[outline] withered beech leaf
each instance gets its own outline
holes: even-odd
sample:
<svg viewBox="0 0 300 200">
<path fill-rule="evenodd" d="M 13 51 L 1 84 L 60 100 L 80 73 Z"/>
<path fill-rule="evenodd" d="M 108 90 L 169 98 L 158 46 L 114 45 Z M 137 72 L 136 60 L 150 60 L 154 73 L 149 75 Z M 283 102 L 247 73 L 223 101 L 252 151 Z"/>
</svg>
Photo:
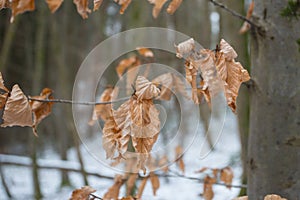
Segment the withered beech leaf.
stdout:
<svg viewBox="0 0 300 200">
<path fill-rule="evenodd" d="M 245 21 L 239 31 L 240 34 L 243 34 L 247 32 L 251 27 L 251 25 L 249 23 Z M 249 19 L 251 18 L 254 8 L 254 1 L 252 1 L 249 6 L 247 12 L 246 18 Z"/>
<path fill-rule="evenodd" d="M 103 0 L 94 0 L 93 3 L 94 1 L 94 6 L 93 11 L 97 11 L 99 9 L 103 2 Z"/>
<path fill-rule="evenodd" d="M 124 184 L 125 180 L 124 180 L 122 175 L 116 175 L 114 181 L 114 183 L 108 190 L 104 195 L 103 199 L 108 200 L 118 200 L 119 194 L 120 189 L 123 184 Z"/>
<path fill-rule="evenodd" d="M 194 172 L 197 173 L 202 173 L 209 169 L 210 168 L 204 167 L 202 167 L 202 168 Z"/>
<path fill-rule="evenodd" d="M 131 57 L 121 60 L 116 68 L 116 72 L 117 72 L 119 78 L 121 78 L 125 71 L 130 69 L 131 68 L 139 65 L 140 63 L 139 59 L 135 56 L 131 56 Z"/>
<path fill-rule="evenodd" d="M 147 0 L 152 4 L 154 4 L 153 11 L 152 9 L 152 14 L 154 18 L 157 18 L 161 10 L 164 5 L 168 0 Z"/>
<path fill-rule="evenodd" d="M 27 11 L 33 11 L 35 8 L 35 0 L 15 0 L 11 1 L 10 7 L 12 11 L 12 15 L 10 19 L 11 24 L 12 23 L 17 15 L 21 14 Z"/>
<path fill-rule="evenodd" d="M 73 0 L 73 3 L 76 5 L 77 11 L 81 16 L 83 19 L 87 19 L 88 18 L 88 14 L 92 12 L 91 11 L 88 6 L 89 6 L 89 1 L 87 0 Z"/>
<path fill-rule="evenodd" d="M 205 200 L 212 200 L 214 196 L 213 188 L 212 188 L 214 183 L 216 183 L 216 179 L 215 178 L 211 178 L 211 177 L 207 175 L 204 179 L 203 189 L 203 193 L 202 195 Z"/>
<path fill-rule="evenodd" d="M 192 54 L 195 49 L 195 42 L 193 38 L 191 38 L 187 40 L 178 44 L 177 47 L 175 44 L 176 51 L 176 55 L 178 58 L 182 58 L 186 56 Z"/>
<path fill-rule="evenodd" d="M 137 47 L 136 49 L 141 56 L 148 57 L 152 57 L 150 58 L 154 57 L 154 53 L 148 48 L 142 47 Z"/>
<path fill-rule="evenodd" d="M 46 1 L 51 12 L 52 13 L 54 13 L 61 5 L 63 1 L 64 0 L 46 0 Z"/>
<path fill-rule="evenodd" d="M 89 123 L 89 125 L 94 125 L 95 122 L 100 118 L 104 121 L 105 121 L 109 118 L 112 117 L 112 105 L 110 104 L 99 104 L 94 106 L 93 115 L 91 120 Z M 113 95 L 117 95 L 118 91 L 118 88 L 111 87 L 107 87 L 103 92 L 100 97 L 99 100 L 101 102 L 110 102 L 112 99 Z"/>
<path fill-rule="evenodd" d="M 145 187 L 148 179 L 150 177 L 144 177 L 140 183 L 136 197 L 138 199 L 140 199 L 141 198 Z"/>
<path fill-rule="evenodd" d="M 156 193 L 160 186 L 160 182 L 158 176 L 153 172 L 151 172 L 149 176 L 150 176 L 151 186 L 152 184 L 153 195 L 156 196 Z"/>
<path fill-rule="evenodd" d="M 223 39 L 221 39 L 220 44 L 220 52 L 222 52 L 224 54 L 226 61 L 230 61 L 234 59 L 238 56 L 236 52 L 233 48 L 233 47 L 228 44 L 230 43 L 228 43 Z"/>
<path fill-rule="evenodd" d="M 162 158 L 161 157 L 158 163 L 159 167 L 163 167 L 160 169 L 165 173 L 167 173 L 169 170 L 168 164 L 169 160 L 168 162 L 168 158 L 165 154 Z"/>
<path fill-rule="evenodd" d="M 0 0 L 0 11 L 2 8 L 6 8 L 9 7 L 9 0 Z"/>
<path fill-rule="evenodd" d="M 119 157 L 114 157 L 117 150 L 120 149 L 120 141 L 119 141 L 122 135 L 121 136 L 121 131 L 122 130 L 118 129 L 113 117 L 111 117 L 106 120 L 106 121 L 103 128 L 102 143 L 102 145 L 104 149 L 106 152 L 106 158 L 115 159 Z"/>
<path fill-rule="evenodd" d="M 135 92 L 138 101 L 146 99 L 147 100 L 154 98 L 158 96 L 160 92 L 160 89 L 158 88 L 151 82 L 144 77 L 142 76 L 138 76 L 136 82 L 135 86 L 136 92 Z"/>
<path fill-rule="evenodd" d="M 0 110 L 4 107 L 7 100 L 8 94 L 9 93 L 3 93 L 5 94 L 0 94 Z"/>
<path fill-rule="evenodd" d="M 5 87 L 3 77 L 2 79 L 2 75 L 0 71 L 0 89 L 6 91 L 4 92 L 9 92 L 9 90 Z"/>
<path fill-rule="evenodd" d="M 17 84 L 15 85 L 14 85 L 9 97 L 8 97 L 4 110 L 3 119 L 4 121 L 1 127 L 5 127 L 10 126 L 8 127 L 15 126 L 30 126 L 30 128 L 33 124 L 32 115 L 32 111 L 27 98 Z"/>
<path fill-rule="evenodd" d="M 131 2 L 133 0 L 113 0 L 121 6 L 119 13 L 121 14 L 124 14 L 125 11 Z"/>
<path fill-rule="evenodd" d="M 136 181 L 138 177 L 138 173 L 132 173 L 128 174 L 128 175 L 126 183 L 126 194 L 127 196 L 131 195 L 133 190 L 136 183 Z"/>
<path fill-rule="evenodd" d="M 183 0 L 172 0 L 172 1 L 169 5 L 167 9 L 167 12 L 170 14 L 174 14 L 177 9 L 178 9 L 181 4 Z"/>
<path fill-rule="evenodd" d="M 220 46 L 220 52 L 217 52 L 216 55 L 217 60 L 216 63 L 216 68 L 218 72 L 219 77 L 221 78 L 223 82 L 225 95 L 227 102 L 228 105 L 234 113 L 236 110 L 236 100 L 240 86 L 243 82 L 250 80 L 250 77 L 248 73 L 239 62 L 235 62 L 233 58 L 237 56 L 237 55 L 231 46 L 224 40 L 221 41 L 223 41 L 221 45 Z"/>
<path fill-rule="evenodd" d="M 89 195 L 92 193 L 96 192 L 96 190 L 89 186 L 85 186 L 80 189 L 77 189 L 72 192 L 72 195 L 70 199 L 68 200 L 85 200 L 89 199 Z"/>
<path fill-rule="evenodd" d="M 33 122 L 32 129 L 33 127 L 33 132 L 37 137 L 37 131 L 36 129 L 38 124 L 51 113 L 52 107 L 54 103 L 52 102 L 42 102 L 36 101 L 32 100 L 34 101 L 30 101 L 30 106 L 33 113 Z M 40 94 L 39 96 L 34 96 L 30 98 L 32 98 L 42 100 L 53 99 L 52 92 L 53 94 L 53 90 L 49 88 L 44 88 Z"/>
<path fill-rule="evenodd" d="M 179 144 L 175 149 L 175 153 L 176 163 L 179 168 L 182 172 L 183 174 L 185 171 L 185 165 L 183 159 L 183 150 L 181 146 Z"/>
<path fill-rule="evenodd" d="M 231 186 L 234 174 L 233 173 L 232 169 L 230 167 L 226 167 L 220 170 L 220 180 L 224 182 L 227 186 L 226 187 L 230 189 L 231 189 Z"/>
<path fill-rule="evenodd" d="M 274 194 L 269 194 L 270 195 L 266 195 L 264 198 L 264 200 L 288 200 L 286 198 L 282 198 L 281 196 Z"/>
</svg>

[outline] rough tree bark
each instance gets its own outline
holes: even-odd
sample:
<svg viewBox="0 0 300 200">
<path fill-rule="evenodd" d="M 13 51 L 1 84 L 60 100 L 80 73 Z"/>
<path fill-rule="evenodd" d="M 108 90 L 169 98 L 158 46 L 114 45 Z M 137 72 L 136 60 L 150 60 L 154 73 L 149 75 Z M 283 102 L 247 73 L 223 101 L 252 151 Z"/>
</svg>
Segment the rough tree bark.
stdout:
<svg viewBox="0 0 300 200">
<path fill-rule="evenodd" d="M 281 16 L 280 13 L 283 8 L 287 6 L 288 1 L 276 0 L 256 0 L 253 20 L 264 28 L 265 34 L 253 31 L 251 43 L 252 77 L 254 84 L 251 92 L 249 149 L 248 160 L 249 164 L 248 179 L 248 189 L 249 199 L 263 199 L 264 195 L 272 193 L 278 194 L 288 199 L 300 199 L 300 176 L 299 165 L 300 152 L 299 145 L 294 141 L 299 141 L 300 119 L 300 81 L 299 77 L 300 73 L 300 55 L 299 48 L 296 41 L 300 36 L 300 21 L 295 18 L 290 20 Z"/>
</svg>

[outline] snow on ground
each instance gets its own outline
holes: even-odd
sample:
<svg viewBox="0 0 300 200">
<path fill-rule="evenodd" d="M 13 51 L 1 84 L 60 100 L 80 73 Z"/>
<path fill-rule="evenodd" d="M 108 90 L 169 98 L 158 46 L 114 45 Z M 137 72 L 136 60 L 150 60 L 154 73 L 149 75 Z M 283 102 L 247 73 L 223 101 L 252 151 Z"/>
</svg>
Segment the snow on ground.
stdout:
<svg viewBox="0 0 300 200">
<path fill-rule="evenodd" d="M 204 136 L 198 136 L 196 140 L 184 155 L 184 161 L 186 165 L 186 171 L 184 175 L 203 178 L 200 174 L 193 173 L 197 170 L 203 167 L 212 167 L 221 168 L 231 164 L 234 172 L 234 177 L 233 184 L 237 185 L 240 184 L 241 166 L 239 156 L 240 146 L 236 118 L 230 111 L 228 111 L 222 133 L 218 139 L 215 151 L 211 152 L 204 158 L 200 157 L 199 147 L 201 146 L 204 139 Z M 152 196 L 152 189 L 149 181 L 146 186 L 142 200 L 179 200 L 186 199 L 188 200 L 201 199 L 199 195 L 202 191 L 203 185 L 197 181 L 178 178 L 160 178 L 161 184 L 156 196 Z M 51 169 L 40 169 L 41 190 L 44 196 L 44 200 L 65 200 L 69 199 L 73 189 L 82 187 L 84 183 L 81 175 L 75 172 L 69 172 L 72 187 L 66 187 L 60 188 L 60 171 Z M 15 199 L 35 199 L 31 196 L 33 192 L 31 176 L 31 170 L 27 167 L 6 165 L 2 167 L 6 180 Z M 87 152 L 86 148 L 82 147 L 82 153 L 84 156 L 84 162 L 89 171 L 95 171 L 105 175 L 114 176 L 116 172 L 104 166 L 96 160 Z M 107 189 L 112 185 L 113 181 L 92 176 L 89 176 L 89 185 L 97 190 L 96 195 L 103 196 Z M 239 189 L 233 188 L 229 190 L 223 186 L 214 185 L 215 196 L 214 200 L 229 200 L 235 197 L 238 193 Z M 43 158 L 47 160 L 45 165 L 57 162 L 58 156 L 50 150 Z M 72 148 L 68 153 L 68 157 L 70 161 L 77 161 L 76 151 Z M 0 189 L 0 200 L 4 200 L 8 199 L 1 184 Z M 91 143 L 98 145 L 100 141 L 91 141 Z M 176 166 L 171 166 L 172 170 L 176 170 Z M 213 138 L 217 139 L 216 134 Z"/>
</svg>

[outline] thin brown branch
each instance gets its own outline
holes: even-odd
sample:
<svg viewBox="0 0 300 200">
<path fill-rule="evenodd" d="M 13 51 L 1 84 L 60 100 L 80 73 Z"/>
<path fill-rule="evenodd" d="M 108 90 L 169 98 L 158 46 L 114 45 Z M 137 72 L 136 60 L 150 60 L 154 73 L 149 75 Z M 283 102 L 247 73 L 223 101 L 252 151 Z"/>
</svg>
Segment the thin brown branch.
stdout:
<svg viewBox="0 0 300 200">
<path fill-rule="evenodd" d="M 253 22 L 254 21 L 249 20 L 249 19 L 233 10 L 232 10 L 225 5 L 221 3 L 214 0 L 209 0 L 210 2 L 216 6 L 217 6 L 232 14 L 234 16 L 242 20 L 247 22 L 253 27 L 259 29 L 261 29 L 261 27 Z"/>
<path fill-rule="evenodd" d="M 94 105 L 109 104 L 116 103 L 130 99 L 130 97 L 125 97 L 111 101 L 103 102 L 79 102 L 70 100 L 58 99 L 39 99 L 28 97 L 28 99 L 32 101 L 45 102 L 62 103 L 71 104 L 88 105 Z"/>
</svg>

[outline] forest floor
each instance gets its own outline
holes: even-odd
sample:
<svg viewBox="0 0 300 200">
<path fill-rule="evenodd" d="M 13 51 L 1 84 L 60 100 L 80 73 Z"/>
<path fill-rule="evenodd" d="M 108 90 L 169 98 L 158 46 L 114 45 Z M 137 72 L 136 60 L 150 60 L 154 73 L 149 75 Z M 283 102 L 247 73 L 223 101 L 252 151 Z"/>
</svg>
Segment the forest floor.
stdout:
<svg viewBox="0 0 300 200">
<path fill-rule="evenodd" d="M 239 157 L 240 153 L 240 145 L 236 117 L 228 110 L 221 136 L 213 135 L 213 138 L 217 143 L 214 151 L 210 152 L 205 158 L 200 158 L 199 147 L 205 139 L 204 136 L 198 136 L 190 148 L 185 153 L 183 158 L 185 165 L 185 176 L 203 178 L 203 175 L 194 172 L 202 167 L 221 168 L 228 166 L 232 167 L 234 174 L 233 184 L 236 185 L 242 184 L 240 178 L 242 171 L 241 162 Z M 188 199 L 186 200 L 202 199 L 200 195 L 203 189 L 203 184 L 198 181 L 180 178 L 160 178 L 160 187 L 155 197 L 152 193 L 151 183 L 147 183 L 146 187 L 143 194 L 143 200 L 177 200 Z M 71 186 L 60 187 L 61 176 L 60 171 L 52 169 L 41 169 L 39 172 L 41 189 L 44 196 L 43 200 L 66 200 L 70 198 L 72 192 L 75 188 L 79 188 L 84 185 L 82 177 L 79 173 L 73 172 L 69 172 Z M 2 167 L 8 185 L 15 199 L 33 199 L 33 189 L 32 185 L 31 170 L 27 167 L 7 165 Z M 114 176 L 116 172 L 104 166 L 87 152 L 86 148 L 82 146 L 82 153 L 84 156 L 84 162 L 88 171 L 93 171 L 110 176 Z M 113 180 L 104 179 L 93 176 L 88 176 L 89 185 L 97 190 L 96 195 L 102 197 L 109 187 L 113 184 Z M 215 195 L 214 200 L 229 200 L 237 196 L 240 189 L 234 187 L 230 190 L 223 186 L 216 184 L 213 188 Z M 59 164 L 59 156 L 50 149 L 42 159 L 47 161 L 47 163 L 54 163 Z M 77 163 L 77 158 L 75 148 L 68 151 L 68 160 Z M 8 199 L 2 185 L 0 185 L 0 200 L 4 200 Z M 177 167 L 173 164 L 170 168 L 175 171 L 180 172 Z M 125 191 L 122 188 L 120 194 Z"/>
</svg>

